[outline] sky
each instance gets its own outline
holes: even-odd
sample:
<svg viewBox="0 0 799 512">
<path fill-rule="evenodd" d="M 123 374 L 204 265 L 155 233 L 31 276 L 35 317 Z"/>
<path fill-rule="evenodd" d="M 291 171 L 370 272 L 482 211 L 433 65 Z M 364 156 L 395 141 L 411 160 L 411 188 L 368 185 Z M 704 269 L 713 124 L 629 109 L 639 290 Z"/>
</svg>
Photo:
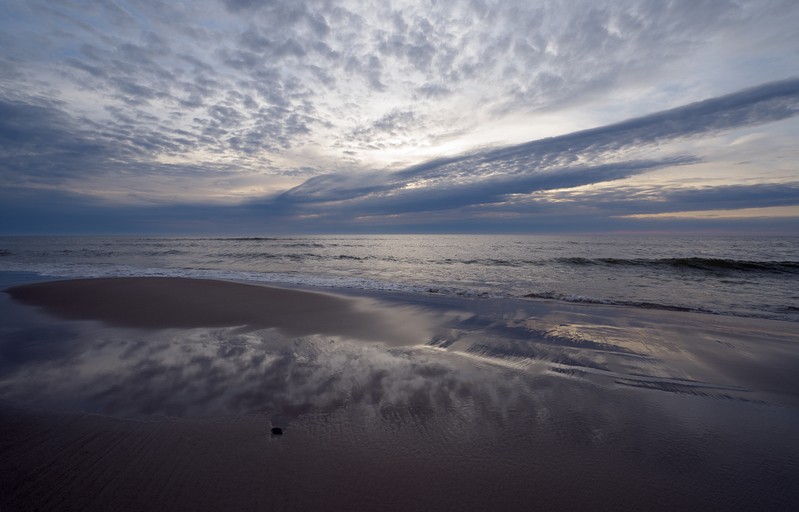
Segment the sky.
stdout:
<svg viewBox="0 0 799 512">
<path fill-rule="evenodd" d="M 564 0 L 430 0 L 426 1 L 154 0 L 0 0 L 0 234 L 102 234 L 456 233 L 746 232 L 799 234 L 799 3 L 794 0 Z"/>
</svg>

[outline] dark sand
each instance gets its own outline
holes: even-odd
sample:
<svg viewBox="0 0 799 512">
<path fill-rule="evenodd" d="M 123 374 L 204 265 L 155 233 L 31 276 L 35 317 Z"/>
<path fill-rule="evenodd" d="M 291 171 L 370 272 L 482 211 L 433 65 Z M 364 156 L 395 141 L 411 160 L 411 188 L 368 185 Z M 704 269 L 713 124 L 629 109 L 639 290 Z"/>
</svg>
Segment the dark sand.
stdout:
<svg viewBox="0 0 799 512">
<path fill-rule="evenodd" d="M 321 333 L 373 340 L 376 334 L 385 337 L 384 341 L 405 341 L 395 328 L 396 316 L 362 301 L 326 294 L 215 280 L 157 277 L 90 279 L 44 282 L 13 287 L 5 290 L 13 299 L 21 303 L 41 308 L 46 313 L 68 320 L 98 320 L 114 326 L 156 329 L 174 328 L 223 327 L 239 326 L 250 330 L 276 328 L 294 337 Z M 416 320 L 424 319 L 420 313 Z"/>
<path fill-rule="evenodd" d="M 799 341 L 796 324 L 704 315 L 563 304 L 541 301 L 471 301 L 454 298 L 392 295 L 378 301 L 222 282 L 136 278 L 45 283 L 13 288 L 0 300 L 0 510 L 579 510 L 789 510 L 799 502 Z M 406 339 L 405 345 L 372 343 L 383 338 Z M 283 427 L 283 436 L 271 436 L 273 426 Z"/>
</svg>

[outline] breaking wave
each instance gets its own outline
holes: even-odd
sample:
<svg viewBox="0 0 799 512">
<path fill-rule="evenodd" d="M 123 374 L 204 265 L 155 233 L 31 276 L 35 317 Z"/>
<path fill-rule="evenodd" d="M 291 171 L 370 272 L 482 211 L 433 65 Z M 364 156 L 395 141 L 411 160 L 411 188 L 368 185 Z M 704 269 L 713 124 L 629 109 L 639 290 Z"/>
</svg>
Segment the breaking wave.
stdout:
<svg viewBox="0 0 799 512">
<path fill-rule="evenodd" d="M 627 266 L 634 267 L 667 268 L 678 270 L 693 270 L 717 273 L 732 272 L 782 273 L 799 274 L 799 261 L 755 261 L 728 259 L 694 257 L 686 258 L 636 259 L 602 258 L 593 259 L 578 257 L 556 259 L 558 263 L 576 266 Z"/>
</svg>

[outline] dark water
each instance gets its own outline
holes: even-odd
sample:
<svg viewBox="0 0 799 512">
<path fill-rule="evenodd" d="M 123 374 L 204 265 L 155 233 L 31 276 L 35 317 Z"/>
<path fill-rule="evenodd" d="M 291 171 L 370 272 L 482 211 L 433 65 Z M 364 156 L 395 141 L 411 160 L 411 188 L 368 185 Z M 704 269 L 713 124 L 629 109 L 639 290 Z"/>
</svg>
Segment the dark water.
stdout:
<svg viewBox="0 0 799 512">
<path fill-rule="evenodd" d="M 0 270 L 36 272 L 46 276 L 86 277 L 94 276 L 157 275 L 219 278 L 368 290 L 389 290 L 475 297 L 531 297 L 566 301 L 704 312 L 799 321 L 799 237 L 532 236 L 397 236 L 310 236 L 294 238 L 142 238 L 72 237 L 0 238 Z"/>
</svg>

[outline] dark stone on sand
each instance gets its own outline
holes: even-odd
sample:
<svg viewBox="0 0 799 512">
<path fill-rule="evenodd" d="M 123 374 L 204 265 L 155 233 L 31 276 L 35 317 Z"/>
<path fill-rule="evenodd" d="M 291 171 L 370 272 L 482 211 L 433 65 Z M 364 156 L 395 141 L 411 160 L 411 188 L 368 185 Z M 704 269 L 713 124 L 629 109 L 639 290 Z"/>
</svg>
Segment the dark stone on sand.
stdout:
<svg viewBox="0 0 799 512">
<path fill-rule="evenodd" d="M 278 427 L 272 427 L 271 432 L 272 435 L 274 436 L 278 436 L 283 434 L 283 432 L 282 428 Z"/>
</svg>

